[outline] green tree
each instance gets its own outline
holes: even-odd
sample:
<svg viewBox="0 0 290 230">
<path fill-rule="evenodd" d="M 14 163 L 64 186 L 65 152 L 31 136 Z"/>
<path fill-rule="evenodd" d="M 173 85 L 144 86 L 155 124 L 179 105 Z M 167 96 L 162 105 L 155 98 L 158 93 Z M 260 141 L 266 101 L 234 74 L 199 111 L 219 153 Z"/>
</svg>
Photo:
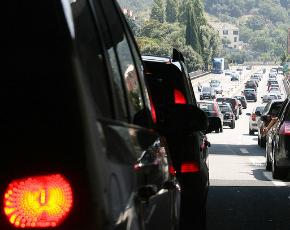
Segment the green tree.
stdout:
<svg viewBox="0 0 290 230">
<path fill-rule="evenodd" d="M 154 20 L 156 20 L 162 23 L 163 22 L 165 21 L 165 8 L 163 0 L 154 0 L 152 7 L 151 12 L 150 18 Z"/>
<path fill-rule="evenodd" d="M 190 45 L 197 53 L 201 54 L 201 49 L 199 33 L 199 29 L 197 24 L 197 20 L 192 9 L 191 3 L 190 5 L 189 3 L 187 10 L 187 18 L 186 29 L 186 33 L 185 38 L 186 36 L 186 45 Z"/>
<path fill-rule="evenodd" d="M 178 13 L 178 1 L 176 0 L 167 0 L 166 3 L 166 21 L 170 23 L 173 23 L 177 21 Z"/>
</svg>

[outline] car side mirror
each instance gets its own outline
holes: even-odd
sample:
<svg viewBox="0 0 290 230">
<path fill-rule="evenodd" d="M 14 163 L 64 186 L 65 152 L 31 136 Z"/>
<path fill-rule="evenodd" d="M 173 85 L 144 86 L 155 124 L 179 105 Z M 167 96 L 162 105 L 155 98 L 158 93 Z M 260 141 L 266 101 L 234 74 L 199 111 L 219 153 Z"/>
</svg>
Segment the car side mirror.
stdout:
<svg viewBox="0 0 290 230">
<path fill-rule="evenodd" d="M 172 134 L 176 136 L 181 135 L 187 135 L 195 131 L 205 131 L 208 127 L 208 118 L 205 112 L 198 107 L 193 105 L 185 104 L 176 104 L 172 105 L 167 105 L 162 108 L 157 118 L 157 129 L 161 134 L 166 135 L 170 135 Z"/>
</svg>

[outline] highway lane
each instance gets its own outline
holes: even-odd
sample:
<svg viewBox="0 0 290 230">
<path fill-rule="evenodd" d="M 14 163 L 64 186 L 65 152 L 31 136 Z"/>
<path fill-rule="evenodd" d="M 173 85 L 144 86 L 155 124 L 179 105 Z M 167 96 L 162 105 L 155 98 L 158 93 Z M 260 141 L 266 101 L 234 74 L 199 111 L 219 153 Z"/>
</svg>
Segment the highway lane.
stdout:
<svg viewBox="0 0 290 230">
<path fill-rule="evenodd" d="M 281 181 L 279 180 L 273 180 L 271 173 L 265 170 L 265 150 L 257 145 L 257 134 L 253 135 L 249 135 L 249 118 L 245 112 L 251 112 L 256 103 L 250 101 L 247 108 L 236 122 L 236 129 L 232 129 L 224 127 L 224 133 L 214 133 L 208 134 L 208 138 L 211 143 L 209 158 L 210 166 L 210 190 L 209 190 L 207 211 L 208 215 L 208 230 L 218 229 L 241 230 L 273 229 L 286 230 L 290 230 L 290 180 Z M 268 76 L 268 71 L 260 84 L 258 90 L 258 103 L 261 103 L 261 96 L 266 92 L 266 83 Z M 243 85 L 242 83 L 232 91 L 232 95 L 238 93 Z M 282 86 L 282 76 L 278 80 Z"/>
</svg>

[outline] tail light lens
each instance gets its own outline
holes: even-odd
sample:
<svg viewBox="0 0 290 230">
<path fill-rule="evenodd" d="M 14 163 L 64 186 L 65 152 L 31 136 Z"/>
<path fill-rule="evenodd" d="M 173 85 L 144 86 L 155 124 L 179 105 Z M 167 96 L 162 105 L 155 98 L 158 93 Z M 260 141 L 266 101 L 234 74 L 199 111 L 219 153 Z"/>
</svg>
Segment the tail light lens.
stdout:
<svg viewBox="0 0 290 230">
<path fill-rule="evenodd" d="M 174 165 L 169 165 L 169 173 L 172 175 L 176 175 L 176 171 L 174 167 L 172 166 Z"/>
<path fill-rule="evenodd" d="M 251 117 L 252 121 L 256 121 L 256 114 L 252 114 Z"/>
<path fill-rule="evenodd" d="M 175 104 L 186 104 L 186 99 L 182 92 L 180 90 L 174 89 L 174 100 Z"/>
<path fill-rule="evenodd" d="M 153 122 L 156 123 L 157 121 L 156 110 L 152 99 L 150 95 L 149 97 L 150 104 L 151 110 L 151 114 Z"/>
<path fill-rule="evenodd" d="M 195 173 L 200 171 L 199 165 L 195 162 L 184 162 L 183 164 L 182 162 L 181 169 L 181 173 Z"/>
<path fill-rule="evenodd" d="M 72 209 L 73 201 L 73 196 L 72 189 L 68 181 L 60 174 L 54 174 L 54 175 L 30 177 L 13 181 L 9 184 L 4 196 L 4 212 L 10 223 L 16 227 L 23 228 L 40 228 L 57 227 L 62 223 Z"/>
<path fill-rule="evenodd" d="M 279 131 L 279 134 L 284 135 L 290 135 L 290 122 L 284 122 L 281 127 Z"/>
</svg>

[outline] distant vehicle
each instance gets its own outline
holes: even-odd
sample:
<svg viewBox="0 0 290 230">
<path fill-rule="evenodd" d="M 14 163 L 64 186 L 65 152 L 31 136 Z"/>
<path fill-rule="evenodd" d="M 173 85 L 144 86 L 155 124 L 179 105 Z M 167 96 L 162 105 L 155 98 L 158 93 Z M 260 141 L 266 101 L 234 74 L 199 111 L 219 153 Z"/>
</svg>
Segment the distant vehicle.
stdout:
<svg viewBox="0 0 290 230">
<path fill-rule="evenodd" d="M 224 71 L 224 74 L 227 75 L 231 75 L 232 71 L 233 70 L 228 69 Z"/>
<path fill-rule="evenodd" d="M 257 81 L 257 82 L 261 81 L 261 76 L 259 74 L 255 73 L 256 74 L 251 75 L 250 79 L 253 80 Z"/>
<path fill-rule="evenodd" d="M 228 97 L 224 97 L 220 98 L 216 98 L 216 101 L 219 103 L 228 103 L 230 104 L 232 109 L 235 116 L 235 120 L 239 119 L 239 108 L 238 104 L 239 104 L 237 99 L 236 98 Z"/>
<path fill-rule="evenodd" d="M 252 112 L 253 113 L 246 113 L 246 115 L 250 116 L 249 119 L 249 134 L 252 135 L 255 133 L 253 132 L 258 132 L 258 127 L 257 122 L 259 118 L 260 118 L 263 111 L 265 107 L 265 105 L 259 105 L 255 106 Z"/>
<path fill-rule="evenodd" d="M 243 109 L 247 109 L 247 101 L 245 97 L 246 96 L 241 96 L 243 95 L 239 96 L 235 96 L 233 97 L 241 101 L 242 107 Z"/>
<path fill-rule="evenodd" d="M 229 103 L 218 103 L 220 109 L 222 114 L 223 114 L 223 124 L 224 126 L 228 126 L 232 129 L 236 128 L 235 127 L 235 116 Z"/>
<path fill-rule="evenodd" d="M 243 92 L 244 95 L 247 101 L 252 100 L 255 102 L 257 101 L 257 94 L 255 89 L 253 88 L 245 88 Z"/>
<path fill-rule="evenodd" d="M 214 88 L 213 88 L 209 86 L 206 86 L 202 87 L 200 94 L 200 100 L 209 99 L 214 99 L 216 94 Z"/>
<path fill-rule="evenodd" d="M 216 94 L 222 94 L 223 90 L 222 86 L 220 82 L 210 82 L 210 87 L 213 88 Z"/>
<path fill-rule="evenodd" d="M 224 62 L 225 62 L 224 58 L 220 58 L 216 57 L 217 58 L 213 58 L 212 63 L 212 73 L 221 74 L 224 72 Z"/>
<path fill-rule="evenodd" d="M 265 94 L 262 98 L 262 102 L 264 103 L 267 103 L 272 100 L 281 99 L 281 95 L 279 99 L 278 97 L 279 96 L 275 93 L 269 93 Z"/>
<path fill-rule="evenodd" d="M 232 72 L 230 76 L 231 76 L 231 81 L 239 81 L 240 75 L 238 72 Z"/>
<path fill-rule="evenodd" d="M 241 75 L 242 75 L 244 68 L 243 70 L 243 66 L 242 68 L 241 66 L 237 68 L 236 71 Z"/>
<path fill-rule="evenodd" d="M 252 66 L 251 65 L 247 65 L 246 68 L 246 70 L 251 70 L 252 68 Z"/>
<path fill-rule="evenodd" d="M 257 90 L 257 85 L 256 81 L 254 81 L 248 80 L 245 84 L 245 88 L 251 88 L 255 90 L 256 92 Z"/>
<path fill-rule="evenodd" d="M 217 120 L 215 121 L 219 124 L 215 127 L 217 127 L 215 130 L 216 133 L 223 132 L 223 115 L 220 110 L 217 102 L 215 101 L 201 101 L 197 103 L 200 109 L 201 109 L 206 113 L 207 113 L 209 119 L 214 118 Z"/>
</svg>

